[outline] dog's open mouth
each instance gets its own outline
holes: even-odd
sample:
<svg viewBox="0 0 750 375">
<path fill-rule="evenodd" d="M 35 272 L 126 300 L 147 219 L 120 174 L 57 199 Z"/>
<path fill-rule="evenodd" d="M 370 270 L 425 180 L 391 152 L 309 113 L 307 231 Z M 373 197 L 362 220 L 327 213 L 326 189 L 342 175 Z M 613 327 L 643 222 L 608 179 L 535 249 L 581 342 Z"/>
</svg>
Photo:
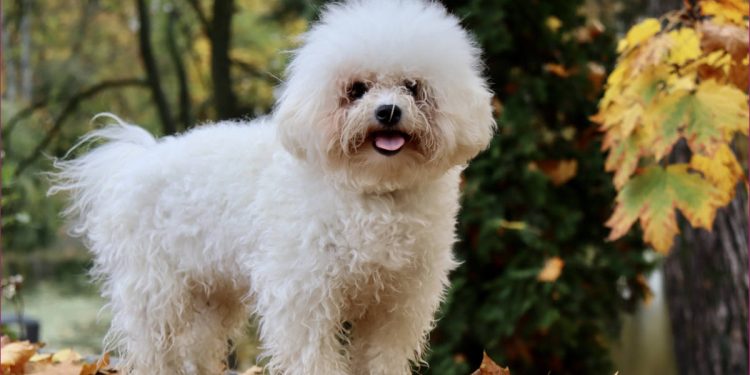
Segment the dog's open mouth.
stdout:
<svg viewBox="0 0 750 375">
<path fill-rule="evenodd" d="M 373 140 L 373 146 L 375 150 L 384 155 L 389 156 L 395 155 L 403 149 L 409 139 L 408 135 L 402 132 L 398 131 L 384 130 L 386 131 L 377 131 L 372 133 L 371 136 Z"/>
</svg>

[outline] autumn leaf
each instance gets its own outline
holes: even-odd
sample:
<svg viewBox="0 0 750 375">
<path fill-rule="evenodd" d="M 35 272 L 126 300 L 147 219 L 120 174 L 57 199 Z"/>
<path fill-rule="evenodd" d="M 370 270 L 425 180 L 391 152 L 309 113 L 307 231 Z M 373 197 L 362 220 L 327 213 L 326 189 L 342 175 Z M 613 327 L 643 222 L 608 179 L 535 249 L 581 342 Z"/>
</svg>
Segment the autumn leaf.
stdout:
<svg viewBox="0 0 750 375">
<path fill-rule="evenodd" d="M 744 17 L 748 16 L 748 5 L 746 1 L 740 0 L 713 0 L 709 1 L 705 0 L 700 2 L 700 7 L 702 14 L 713 17 L 715 22 L 720 23 L 726 23 L 743 24 L 744 20 Z"/>
<path fill-rule="evenodd" d="M 562 26 L 562 21 L 558 18 L 554 16 L 549 16 L 545 21 L 546 26 L 553 32 L 557 32 Z"/>
<path fill-rule="evenodd" d="M 648 18 L 630 29 L 625 38 L 621 40 L 618 46 L 617 51 L 621 53 L 636 46 L 642 42 L 650 38 L 661 30 L 661 26 L 659 20 L 652 18 Z"/>
<path fill-rule="evenodd" d="M 53 354 L 52 358 L 52 362 L 73 362 L 78 361 L 82 359 L 81 355 L 71 349 L 63 349 Z"/>
<path fill-rule="evenodd" d="M 666 114 L 665 130 L 673 130 L 674 125 L 684 126 L 683 135 L 692 151 L 698 153 L 714 153 L 722 143 L 729 142 L 736 133 L 747 134 L 748 130 L 747 125 L 748 121 L 747 98 L 746 94 L 732 86 L 720 84 L 713 80 L 701 82 L 694 92 L 678 92 L 666 101 L 658 104 L 654 110 Z"/>
<path fill-rule="evenodd" d="M 537 276 L 537 280 L 541 282 L 552 282 L 556 281 L 559 277 L 564 267 L 564 262 L 561 258 L 557 257 L 553 257 L 546 260 L 544 266 Z"/>
<path fill-rule="evenodd" d="M 0 350 L 0 366 L 3 375 L 8 374 L 23 374 L 25 365 L 36 352 L 38 345 L 32 344 L 28 341 L 22 341 L 20 342 L 14 342 L 4 345 Z"/>
<path fill-rule="evenodd" d="M 559 77 L 564 78 L 568 77 L 571 73 L 570 70 L 566 69 L 563 65 L 554 63 L 548 63 L 544 65 L 544 67 L 545 71 L 549 72 Z"/>
<path fill-rule="evenodd" d="M 727 145 L 722 144 L 719 148 L 713 155 L 705 156 L 701 154 L 694 154 L 690 161 L 690 168 L 703 174 L 704 178 L 714 185 L 718 188 L 717 196 L 720 205 L 723 206 L 729 203 L 733 197 L 734 190 L 738 183 L 743 180 L 744 173 L 742 168 L 734 154 Z"/>
<path fill-rule="evenodd" d="M 675 31 L 668 32 L 668 35 L 671 39 L 671 47 L 669 50 L 669 63 L 680 65 L 697 58 L 701 56 L 700 41 L 697 33 L 692 28 L 682 28 Z"/>
<path fill-rule="evenodd" d="M 81 368 L 80 375 L 96 375 L 100 372 L 108 368 L 110 360 L 108 353 L 105 353 L 99 360 L 94 363 L 84 363 Z"/>
<path fill-rule="evenodd" d="M 571 180 L 577 173 L 578 162 L 574 159 L 567 160 L 544 160 L 531 163 L 531 169 L 539 169 L 544 175 L 548 177 L 554 186 L 559 186 Z"/>
<path fill-rule="evenodd" d="M 638 165 L 640 144 L 638 135 L 633 135 L 613 146 L 605 162 L 605 171 L 615 171 L 613 181 L 616 188 L 621 188 L 635 171 Z"/>
<path fill-rule="evenodd" d="M 511 375 L 510 370 L 506 367 L 507 368 L 502 368 L 489 357 L 486 352 L 483 355 L 483 359 L 480 365 L 479 369 L 473 372 L 472 375 Z"/>
<path fill-rule="evenodd" d="M 709 229 L 716 211 L 720 204 L 718 188 L 708 183 L 698 174 L 688 172 L 688 164 L 680 163 L 663 168 L 659 166 L 648 167 L 640 174 L 629 180 L 615 198 L 617 205 L 613 214 L 606 224 L 611 230 L 608 240 L 614 240 L 625 234 L 638 219 L 644 232 L 644 241 L 651 244 L 656 250 L 665 253 L 670 249 L 674 237 L 679 231 L 676 220 L 675 209 L 679 209 L 693 226 Z"/>
<path fill-rule="evenodd" d="M 607 79 L 605 94 L 600 101 L 598 113 L 591 117 L 603 133 L 602 149 L 608 152 L 604 169 L 614 173 L 613 182 L 618 191 L 616 209 L 606 224 L 611 229 L 609 240 L 623 236 L 637 220 L 643 229 L 644 240 L 660 251 L 665 252 L 671 247 L 674 235 L 679 232 L 675 210 L 682 212 L 692 226 L 710 229 L 717 209 L 729 203 L 735 195 L 735 188 L 744 176 L 741 165 L 729 146 L 740 136 L 747 137 L 749 120 L 747 103 L 748 61 L 748 22 L 735 23 L 738 17 L 747 17 L 748 2 L 733 0 L 699 1 L 700 9 L 710 18 L 692 18 L 695 13 L 683 12 L 665 16 L 664 29 L 660 20 L 648 19 L 633 27 L 620 43 L 618 63 Z M 679 141 L 685 141 L 692 155 L 691 163 L 671 164 L 667 158 Z"/>
</svg>

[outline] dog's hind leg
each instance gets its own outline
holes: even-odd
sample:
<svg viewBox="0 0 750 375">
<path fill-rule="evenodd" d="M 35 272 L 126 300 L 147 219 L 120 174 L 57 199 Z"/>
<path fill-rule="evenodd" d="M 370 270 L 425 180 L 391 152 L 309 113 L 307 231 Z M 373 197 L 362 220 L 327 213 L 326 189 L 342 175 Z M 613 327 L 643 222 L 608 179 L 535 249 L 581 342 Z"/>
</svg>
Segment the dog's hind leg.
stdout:
<svg viewBox="0 0 750 375">
<path fill-rule="evenodd" d="M 179 350 L 184 363 L 188 364 L 189 368 L 197 374 L 220 374 L 225 369 L 229 348 L 229 340 L 238 338 L 249 319 L 249 314 L 246 301 L 243 297 L 247 295 L 247 287 L 240 287 L 228 281 L 208 285 L 194 284 L 191 288 L 191 310 L 184 314 L 186 329 L 175 336 L 175 345 Z"/>
<path fill-rule="evenodd" d="M 145 270 L 139 272 L 124 272 L 119 275 L 113 275 L 108 283 L 113 317 L 109 340 L 118 351 L 123 361 L 121 366 L 129 375 L 205 375 L 221 373 L 228 349 L 228 338 L 240 332 L 247 319 L 247 310 L 239 288 L 192 283 L 177 275 L 167 278 L 155 278 L 155 274 Z"/>
</svg>

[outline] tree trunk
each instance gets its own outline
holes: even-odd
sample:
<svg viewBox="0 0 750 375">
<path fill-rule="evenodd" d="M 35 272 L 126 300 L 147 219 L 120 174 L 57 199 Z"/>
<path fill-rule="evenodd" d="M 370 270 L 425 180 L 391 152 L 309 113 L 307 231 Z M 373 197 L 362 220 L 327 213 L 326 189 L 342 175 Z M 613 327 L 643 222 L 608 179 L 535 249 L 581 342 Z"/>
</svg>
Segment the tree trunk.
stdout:
<svg viewBox="0 0 750 375">
<path fill-rule="evenodd" d="M 32 74 L 33 70 L 31 64 L 31 45 L 32 41 L 31 36 L 31 21 L 32 17 L 31 0 L 25 0 L 21 2 L 22 8 L 20 24 L 20 30 L 21 58 L 20 62 L 21 78 L 20 94 L 22 99 L 28 102 L 32 102 L 33 89 Z"/>
<path fill-rule="evenodd" d="M 16 63 L 12 57 L 9 38 L 10 40 L 10 18 L 7 11 L 2 14 L 2 32 L 0 32 L 2 43 L 2 62 L 4 65 L 4 81 L 5 87 L 4 98 L 10 100 L 15 100 L 17 95 L 17 84 Z"/>
<path fill-rule="evenodd" d="M 664 265 L 666 293 L 674 340 L 675 355 L 680 375 L 707 375 L 744 374 L 748 373 L 748 204 L 745 186 L 739 186 L 736 198 L 729 205 L 718 212 L 711 232 L 682 225 L 681 234 Z"/>
<path fill-rule="evenodd" d="M 237 116 L 236 105 L 236 99 L 231 84 L 229 49 L 231 45 L 231 24 L 234 8 L 234 0 L 215 0 L 213 6 L 213 11 L 210 30 L 211 48 L 211 72 L 213 84 L 215 106 L 217 110 L 217 115 L 219 119 L 229 119 Z"/>
<path fill-rule="evenodd" d="M 177 44 L 177 37 L 175 33 L 175 28 L 178 21 L 179 15 L 177 10 L 173 9 L 169 12 L 169 19 L 167 25 L 167 40 L 169 55 L 172 60 L 177 77 L 179 86 L 179 91 L 178 98 L 179 108 L 178 117 L 183 129 L 187 129 L 191 127 L 193 122 L 191 115 L 191 104 L 189 90 L 189 84 L 180 49 Z"/>
<path fill-rule="evenodd" d="M 162 125 L 163 132 L 167 135 L 175 133 L 176 129 L 169 109 L 169 105 L 167 101 L 161 85 L 161 81 L 153 51 L 150 36 L 150 23 L 149 10 L 145 0 L 136 0 L 139 22 L 140 24 L 138 36 L 142 59 L 146 73 L 148 82 L 157 108 Z"/>
</svg>

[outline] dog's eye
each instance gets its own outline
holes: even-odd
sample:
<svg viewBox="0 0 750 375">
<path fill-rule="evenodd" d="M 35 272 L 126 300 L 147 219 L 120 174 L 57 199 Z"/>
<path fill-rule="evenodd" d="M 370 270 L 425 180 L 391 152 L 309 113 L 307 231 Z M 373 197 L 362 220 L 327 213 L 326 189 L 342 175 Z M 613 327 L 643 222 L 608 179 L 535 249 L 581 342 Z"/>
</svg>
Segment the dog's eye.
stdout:
<svg viewBox="0 0 750 375">
<path fill-rule="evenodd" d="M 356 81 L 348 88 L 347 92 L 347 96 L 351 101 L 359 99 L 367 92 L 369 88 L 365 83 L 360 81 Z"/>
<path fill-rule="evenodd" d="M 412 96 L 417 97 L 419 92 L 419 85 L 417 81 L 408 80 L 404 82 L 404 88 L 405 86 Z"/>
</svg>

